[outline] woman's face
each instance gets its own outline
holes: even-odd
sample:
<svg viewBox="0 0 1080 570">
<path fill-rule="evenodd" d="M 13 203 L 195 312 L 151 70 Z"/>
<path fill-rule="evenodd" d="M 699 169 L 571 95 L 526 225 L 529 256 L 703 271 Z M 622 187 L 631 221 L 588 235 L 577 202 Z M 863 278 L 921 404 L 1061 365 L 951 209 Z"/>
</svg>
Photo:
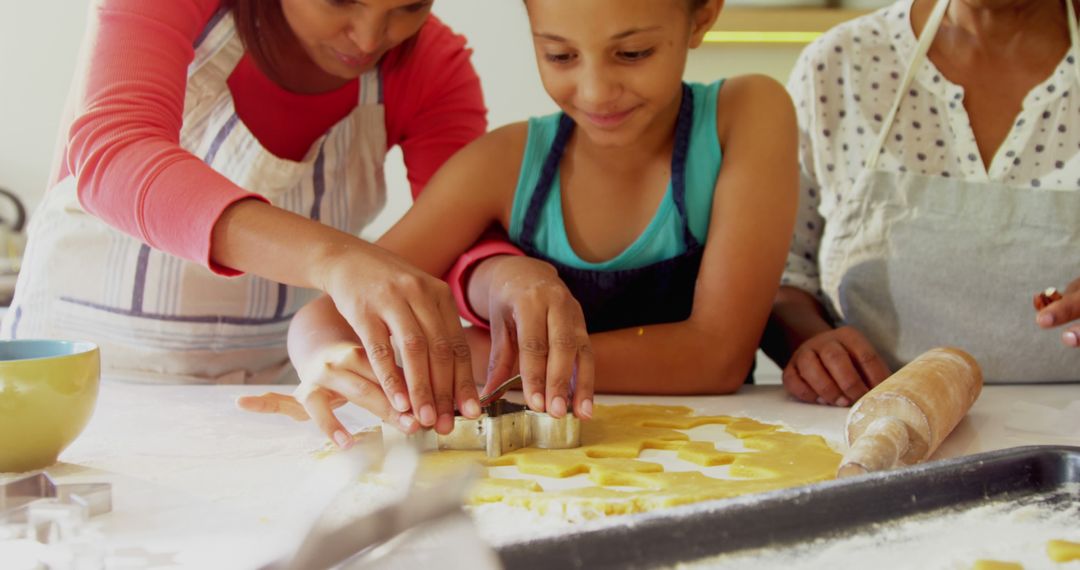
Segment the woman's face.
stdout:
<svg viewBox="0 0 1080 570">
<path fill-rule="evenodd" d="M 623 146 L 636 140 L 662 117 L 673 117 L 678 106 L 683 73 L 689 49 L 700 44 L 715 15 L 717 2 L 691 16 L 688 0 L 526 0 L 541 79 L 548 94 L 568 114 L 593 142 L 605 146 Z"/>
<path fill-rule="evenodd" d="M 353 79 L 374 68 L 383 55 L 417 33 L 430 13 L 433 0 L 281 0 L 282 10 L 285 19 L 307 56 L 323 71 L 330 75 L 344 79 Z"/>
</svg>

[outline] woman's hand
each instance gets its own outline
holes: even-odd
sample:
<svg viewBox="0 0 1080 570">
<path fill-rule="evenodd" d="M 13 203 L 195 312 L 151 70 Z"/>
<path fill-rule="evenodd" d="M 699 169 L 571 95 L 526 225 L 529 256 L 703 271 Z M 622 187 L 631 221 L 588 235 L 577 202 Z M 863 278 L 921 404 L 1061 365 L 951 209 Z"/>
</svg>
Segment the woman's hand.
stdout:
<svg viewBox="0 0 1080 570">
<path fill-rule="evenodd" d="M 592 414 L 592 399 L 595 374 L 593 355 L 581 307 L 561 280 L 553 266 L 540 260 L 519 256 L 500 256 L 484 261 L 475 271 L 472 282 L 487 285 L 487 314 L 491 328 L 491 353 L 484 393 L 491 391 L 500 383 L 514 374 L 516 363 L 523 378 L 523 389 L 526 403 L 535 411 L 546 411 L 554 417 L 563 417 L 569 409 L 571 389 L 573 384 L 573 410 L 578 417 L 589 418 Z"/>
<path fill-rule="evenodd" d="M 352 445 L 352 437 L 332 411 L 348 402 L 365 408 L 386 423 L 396 426 L 404 433 L 411 434 L 419 428 L 419 424 L 411 414 L 404 414 L 394 409 L 376 380 L 362 347 L 352 343 L 339 343 L 327 347 L 313 358 L 297 367 L 301 382 L 292 396 L 274 393 L 239 398 L 236 403 L 241 409 L 258 413 L 276 413 L 286 415 L 298 421 L 314 419 L 320 430 L 341 448 L 346 449 Z"/>
<path fill-rule="evenodd" d="M 236 270 L 250 272 L 276 282 L 324 291 L 359 341 L 371 363 L 372 378 L 381 386 L 393 409 L 400 413 L 411 411 L 423 426 L 453 424 L 455 395 L 464 413 L 474 409 L 479 413 L 467 344 L 448 285 L 389 252 L 349 234 L 257 200 L 245 199 L 226 208 L 213 228 L 211 259 L 213 263 Z M 400 350 L 403 371 L 396 366 L 394 345 Z M 290 327 L 290 356 L 294 344 Z M 320 327 L 304 327 L 307 334 Z"/>
<path fill-rule="evenodd" d="M 1036 309 L 1041 306 L 1036 317 L 1039 327 L 1046 329 L 1066 325 L 1061 336 L 1062 341 L 1065 345 L 1075 348 L 1080 348 L 1080 322 L 1076 322 L 1080 317 L 1080 279 L 1072 281 L 1066 288 L 1064 293 L 1060 298 L 1043 300 L 1043 292 L 1035 296 Z"/>
<path fill-rule="evenodd" d="M 422 427 L 436 426 L 440 434 L 452 430 L 455 400 L 467 415 L 479 412 L 468 347 L 450 290 L 446 283 L 419 270 L 393 254 L 375 246 L 365 244 L 362 248 L 348 248 L 324 259 L 321 288 L 328 294 L 337 310 L 356 334 L 362 345 L 364 369 L 348 368 L 368 380 L 367 384 L 358 384 L 366 393 L 340 391 L 351 400 L 363 396 L 367 408 L 380 416 L 391 408 L 400 414 L 411 411 Z M 381 389 L 389 409 L 383 410 L 366 391 L 372 382 Z M 323 398 L 316 392 L 304 395 L 307 400 Z M 402 367 L 396 366 L 395 345 L 400 354 Z M 332 363 L 335 356 L 329 355 L 325 362 Z M 331 383 L 341 386 L 340 378 Z"/>
<path fill-rule="evenodd" d="M 812 337 L 801 344 L 792 356 L 783 372 L 783 383 L 790 394 L 803 401 L 842 406 L 849 406 L 890 375 L 889 369 L 866 338 L 853 327 L 844 327 L 824 332 Z"/>
</svg>

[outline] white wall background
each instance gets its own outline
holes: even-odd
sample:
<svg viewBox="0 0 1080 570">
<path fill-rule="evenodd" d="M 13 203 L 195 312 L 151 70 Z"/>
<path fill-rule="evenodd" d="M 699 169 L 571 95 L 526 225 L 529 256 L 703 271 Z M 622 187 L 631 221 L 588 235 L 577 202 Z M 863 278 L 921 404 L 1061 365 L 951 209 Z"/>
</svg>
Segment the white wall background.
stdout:
<svg viewBox="0 0 1080 570">
<path fill-rule="evenodd" d="M 63 106 L 70 86 L 86 21 L 88 0 L 0 0 L 0 185 L 18 193 L 31 208 L 38 203 L 46 183 Z M 434 12 L 458 32 L 467 36 L 474 50 L 473 61 L 482 81 L 492 127 L 557 110 L 542 89 L 536 69 L 523 3 L 513 0 L 438 0 Z M 784 82 L 802 46 L 706 45 L 692 54 L 685 77 L 702 82 L 744 73 L 764 73 Z M 394 152 L 387 168 L 390 197 L 386 211 L 364 235 L 374 237 L 391 225 L 409 206 L 410 201 L 399 153 Z M 768 362 L 760 368 L 775 376 L 777 370 Z"/>
</svg>

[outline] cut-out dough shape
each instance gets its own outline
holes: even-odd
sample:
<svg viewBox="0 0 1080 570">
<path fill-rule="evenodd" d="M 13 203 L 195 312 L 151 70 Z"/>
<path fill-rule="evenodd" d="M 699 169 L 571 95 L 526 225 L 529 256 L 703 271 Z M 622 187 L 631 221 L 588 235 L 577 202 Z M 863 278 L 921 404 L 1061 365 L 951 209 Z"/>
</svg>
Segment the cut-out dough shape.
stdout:
<svg viewBox="0 0 1080 570">
<path fill-rule="evenodd" d="M 1080 560 L 1080 543 L 1061 540 L 1050 540 L 1047 545 L 1047 555 L 1054 561 L 1059 563 Z"/>
<path fill-rule="evenodd" d="M 733 416 L 694 416 L 692 409 L 680 406 L 622 405 L 595 407 L 593 419 L 582 424 L 582 447 L 566 450 L 521 449 L 489 460 L 482 452 L 443 451 L 426 455 L 423 464 L 435 473 L 473 461 L 485 467 L 516 466 L 522 473 L 557 478 L 586 474 L 597 487 L 545 491 L 538 481 L 489 477 L 482 479 L 469 496 L 470 505 L 498 502 L 531 509 L 540 513 L 585 512 L 598 515 L 627 514 L 701 501 L 785 488 L 833 479 L 841 458 L 820 436 L 787 432 L 779 426 Z M 666 472 L 660 464 L 638 459 L 641 452 L 647 449 L 676 451 L 679 458 L 702 466 L 729 466 L 730 479 L 713 478 L 696 471 Z M 724 425 L 727 432 L 741 441 L 748 451 L 720 451 L 712 442 L 694 441 L 680 431 L 711 424 Z"/>
<path fill-rule="evenodd" d="M 982 559 L 984 560 L 977 560 L 973 565 L 972 570 L 1023 570 L 1023 566 L 1021 564 L 1013 562 Z"/>
</svg>

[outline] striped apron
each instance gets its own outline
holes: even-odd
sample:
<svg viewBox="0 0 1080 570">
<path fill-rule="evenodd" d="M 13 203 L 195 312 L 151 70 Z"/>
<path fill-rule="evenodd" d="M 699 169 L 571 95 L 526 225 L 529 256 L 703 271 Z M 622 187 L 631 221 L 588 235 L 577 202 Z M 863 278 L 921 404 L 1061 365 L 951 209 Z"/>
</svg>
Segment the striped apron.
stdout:
<svg viewBox="0 0 1080 570">
<path fill-rule="evenodd" d="M 75 179 L 69 177 L 47 192 L 29 227 L 28 245 L 14 300 L 0 328 L 5 338 L 63 338 L 92 340 L 101 346 L 103 374 L 110 378 L 142 382 L 259 383 L 279 381 L 293 376 L 286 352 L 286 333 L 291 316 L 318 292 L 284 285 L 252 275 L 225 278 L 200 265 L 151 248 L 85 211 L 78 201 Z M 189 68 L 180 145 L 237 185 L 262 195 L 276 206 L 356 235 L 385 205 L 384 161 L 386 152 L 386 134 L 378 70 L 361 76 L 359 105 L 312 145 L 303 161 L 283 160 L 265 149 L 238 118 L 226 81 L 244 53 L 231 13 L 219 11 L 195 45 L 195 57 Z"/>
</svg>

